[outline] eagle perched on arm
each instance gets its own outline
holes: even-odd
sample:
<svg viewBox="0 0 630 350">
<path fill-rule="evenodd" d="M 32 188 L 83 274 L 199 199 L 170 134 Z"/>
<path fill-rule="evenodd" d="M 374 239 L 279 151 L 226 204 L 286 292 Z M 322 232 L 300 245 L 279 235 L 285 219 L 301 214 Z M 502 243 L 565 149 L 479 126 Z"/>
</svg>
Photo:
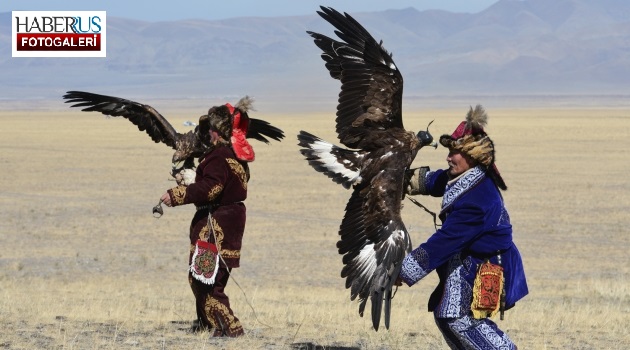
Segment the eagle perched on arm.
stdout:
<svg viewBox="0 0 630 350">
<path fill-rule="evenodd" d="M 194 160 L 204 155 L 210 150 L 211 146 L 205 139 L 203 131 L 208 129 L 206 115 L 201 116 L 199 125 L 193 130 L 181 134 L 155 109 L 148 105 L 121 98 L 80 91 L 68 91 L 63 97 L 66 103 L 72 103 L 71 107 L 80 107 L 82 111 L 89 112 L 95 111 L 110 116 L 117 117 L 121 116 L 136 125 L 140 131 L 145 131 L 155 143 L 162 143 L 176 150 L 172 156 L 173 168 L 173 176 L 182 169 L 191 169 L 195 167 Z M 251 108 L 253 100 L 245 95 L 233 108 L 233 114 L 240 113 L 241 117 L 241 124 L 247 125 L 245 138 L 252 138 L 268 144 L 270 139 L 281 141 L 284 137 L 284 132 L 280 129 L 271 125 L 266 121 L 249 117 L 248 113 Z M 225 105 L 210 108 L 208 114 L 218 111 L 229 110 Z"/>
<path fill-rule="evenodd" d="M 362 317 L 367 301 L 371 299 L 371 315 L 374 329 L 378 330 L 384 301 L 385 327 L 389 328 L 392 286 L 398 276 L 403 258 L 412 250 L 411 241 L 401 217 L 401 203 L 404 196 L 404 175 L 421 147 L 428 145 L 436 146 L 428 130 L 416 133 L 404 130 L 401 109 L 402 104 L 403 78 L 389 53 L 352 17 L 346 13 L 342 14 L 330 7 L 321 7 L 320 16 L 336 28 L 335 32 L 342 42 L 314 32 L 307 32 L 322 51 L 321 56 L 332 78 L 340 80 L 341 85 L 336 116 L 336 130 L 339 141 L 349 149 L 333 145 L 305 131 L 300 131 L 298 138 L 302 153 L 314 169 L 325 174 L 334 181 L 352 190 L 339 231 L 340 239 L 337 244 L 339 254 L 343 255 L 341 277 L 346 279 L 346 288 L 350 288 L 352 301 L 359 297 L 359 313 Z"/>
</svg>

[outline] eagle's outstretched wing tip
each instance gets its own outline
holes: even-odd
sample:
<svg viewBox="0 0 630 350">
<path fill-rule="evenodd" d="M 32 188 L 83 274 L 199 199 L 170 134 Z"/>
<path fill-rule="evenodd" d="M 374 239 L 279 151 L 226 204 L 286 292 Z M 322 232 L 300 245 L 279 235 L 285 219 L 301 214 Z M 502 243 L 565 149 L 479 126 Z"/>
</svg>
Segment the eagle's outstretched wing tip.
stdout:
<svg viewBox="0 0 630 350">
<path fill-rule="evenodd" d="M 346 146 L 352 148 L 366 148 L 362 144 L 371 130 L 381 130 L 391 128 L 403 128 L 401 109 L 402 101 L 403 80 L 402 75 L 393 61 L 389 52 L 357 21 L 347 13 L 342 14 L 333 8 L 322 6 L 319 15 L 335 28 L 335 33 L 340 41 L 313 32 L 309 33 L 314 39 L 315 44 L 322 50 L 321 56 L 331 77 L 342 81 L 337 110 L 337 129 L 340 141 Z"/>
<path fill-rule="evenodd" d="M 274 126 L 268 122 L 261 119 L 250 118 L 250 122 L 246 137 L 248 138 L 252 138 L 265 143 L 266 144 L 270 144 L 270 139 L 280 142 L 285 138 L 285 134 L 283 130 L 279 128 Z"/>
<path fill-rule="evenodd" d="M 69 90 L 63 97 L 67 103 L 72 103 L 69 107 L 84 107 L 80 111 L 89 112 L 99 112 L 105 115 L 117 117 L 121 116 L 133 123 L 141 131 L 145 131 L 152 139 L 155 143 L 164 143 L 172 148 L 176 149 L 176 141 L 180 135 L 172 125 L 156 110 L 150 106 L 122 98 L 75 90 Z"/>
</svg>

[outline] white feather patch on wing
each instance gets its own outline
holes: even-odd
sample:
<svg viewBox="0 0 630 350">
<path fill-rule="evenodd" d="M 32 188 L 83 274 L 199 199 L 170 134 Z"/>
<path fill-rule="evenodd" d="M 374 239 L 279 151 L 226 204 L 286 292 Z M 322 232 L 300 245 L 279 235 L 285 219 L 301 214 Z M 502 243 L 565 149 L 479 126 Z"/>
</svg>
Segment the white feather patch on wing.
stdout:
<svg viewBox="0 0 630 350">
<path fill-rule="evenodd" d="M 384 158 L 389 157 L 393 155 L 393 152 L 392 151 L 388 151 L 388 152 L 382 155 L 381 158 Z"/>
<path fill-rule="evenodd" d="M 407 251 L 406 246 L 409 239 L 406 230 L 396 229 L 384 240 L 376 246 L 376 250 L 377 254 L 376 259 L 383 260 L 381 261 L 388 260 L 395 257 L 389 254 L 399 255 L 401 252 L 406 255 Z M 392 221 L 390 221 L 386 228 L 392 223 Z M 389 256 L 389 259 L 385 258 Z"/>
<path fill-rule="evenodd" d="M 386 241 L 387 247 L 391 247 L 395 246 L 398 242 L 404 242 L 406 233 L 404 230 L 396 230 L 391 233 L 391 234 Z"/>
<path fill-rule="evenodd" d="M 374 275 L 377 267 L 376 251 L 374 249 L 374 243 L 367 245 L 363 247 L 358 255 L 353 259 L 355 263 L 354 265 L 359 266 L 360 276 L 361 280 L 367 279 Z"/>
<path fill-rule="evenodd" d="M 349 161 L 345 159 L 341 160 L 335 156 L 332 152 L 334 145 L 324 141 L 319 140 L 314 142 L 309 145 L 317 157 L 317 161 L 329 171 L 340 175 L 347 179 L 352 183 L 357 183 L 361 181 L 360 172 L 349 169 L 343 164 L 349 164 Z"/>
</svg>

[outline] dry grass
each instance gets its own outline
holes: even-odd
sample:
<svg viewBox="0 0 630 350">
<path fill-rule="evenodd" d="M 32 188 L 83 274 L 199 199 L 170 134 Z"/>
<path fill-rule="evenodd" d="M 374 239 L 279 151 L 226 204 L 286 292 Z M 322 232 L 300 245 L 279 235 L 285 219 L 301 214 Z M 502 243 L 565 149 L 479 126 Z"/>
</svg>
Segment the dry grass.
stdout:
<svg viewBox="0 0 630 350">
<path fill-rule="evenodd" d="M 349 192 L 313 171 L 299 155 L 295 134 L 302 128 L 334 142 L 333 115 L 255 115 L 283 128 L 288 140 L 271 146 L 256 144 L 257 161 L 253 163 L 242 266 L 233 273 L 235 282 L 227 287 L 236 312 L 247 330 L 244 338 L 222 341 L 186 332 L 194 316 L 193 298 L 186 281 L 187 231 L 193 208 L 167 208 L 164 217 L 156 221 L 150 211 L 166 188 L 174 183 L 167 181 L 171 151 L 163 145 L 155 145 L 128 122 L 74 111 L 49 112 L 0 112 L 0 163 L 6 176 L 0 188 L 0 349 L 285 349 L 295 342 L 369 349 L 427 349 L 446 348 L 430 314 L 425 311 L 427 299 L 436 282 L 433 274 L 412 288 L 401 288 L 395 298 L 392 330 L 372 331 L 369 317 L 360 318 L 339 275 L 341 263 L 336 251 L 337 230 Z M 630 186 L 627 150 L 630 146 L 630 111 L 619 109 L 592 108 L 584 110 L 554 110 L 548 109 L 490 110 L 489 132 L 498 147 L 498 164 L 509 187 L 505 197 L 529 279 L 530 295 L 506 315 L 506 321 L 498 321 L 522 349 L 629 349 L 630 280 L 629 236 Z M 452 131 L 467 110 L 420 110 L 406 115 L 408 129 L 424 129 L 429 120 L 436 118 L 431 130 L 435 136 Z M 431 218 L 407 201 L 404 216 L 416 245 L 432 234 Z M 444 166 L 445 151 L 422 150 L 416 165 Z M 164 114 L 182 116 L 172 121 L 177 127 L 200 112 L 183 110 Z M 438 209 L 438 200 L 421 198 L 433 209 Z"/>
</svg>

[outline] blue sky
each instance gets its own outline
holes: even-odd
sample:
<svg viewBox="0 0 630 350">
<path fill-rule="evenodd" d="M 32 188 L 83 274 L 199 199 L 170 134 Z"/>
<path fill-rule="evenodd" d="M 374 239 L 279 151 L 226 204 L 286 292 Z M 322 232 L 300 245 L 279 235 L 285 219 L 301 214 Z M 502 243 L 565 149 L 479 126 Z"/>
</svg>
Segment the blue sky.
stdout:
<svg viewBox="0 0 630 350">
<path fill-rule="evenodd" d="M 320 5 L 331 6 L 342 12 L 365 12 L 414 7 L 419 10 L 438 9 L 454 12 L 479 12 L 499 0 L 327 0 L 320 0 L 316 1 L 306 0 L 186 0 L 175 1 L 155 0 L 121 0 L 99 1 L 71 0 L 0 0 L 0 12 L 8 12 L 16 10 L 41 10 L 46 11 L 59 10 L 63 11 L 70 10 L 106 10 L 108 16 L 153 21 L 163 21 L 196 18 L 212 20 L 248 16 L 272 17 L 314 14 Z"/>
</svg>

